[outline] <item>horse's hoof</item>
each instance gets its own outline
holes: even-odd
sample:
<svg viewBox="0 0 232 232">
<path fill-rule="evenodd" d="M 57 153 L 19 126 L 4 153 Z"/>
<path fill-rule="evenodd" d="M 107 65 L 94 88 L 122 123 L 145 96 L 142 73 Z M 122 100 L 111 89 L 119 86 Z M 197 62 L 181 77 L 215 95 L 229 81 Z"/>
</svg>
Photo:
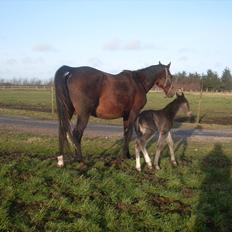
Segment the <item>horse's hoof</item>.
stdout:
<svg viewBox="0 0 232 232">
<path fill-rule="evenodd" d="M 78 156 L 80 155 L 74 157 L 74 161 L 81 162 L 83 162 L 84 161 L 82 156 Z"/>
<path fill-rule="evenodd" d="M 58 161 L 57 163 L 57 167 L 61 167 L 60 168 L 64 166 L 64 164 L 63 155 L 57 157 Z"/>
<path fill-rule="evenodd" d="M 131 155 L 128 153 L 129 154 L 125 154 L 122 156 L 126 159 L 131 159 Z"/>
<path fill-rule="evenodd" d="M 64 167 L 64 164 L 61 164 L 57 163 L 57 167 L 60 168 Z"/>
<path fill-rule="evenodd" d="M 141 167 L 136 167 L 136 170 L 139 172 L 141 172 Z"/>
<path fill-rule="evenodd" d="M 160 170 L 160 167 L 156 165 L 155 168 L 157 171 Z"/>
</svg>

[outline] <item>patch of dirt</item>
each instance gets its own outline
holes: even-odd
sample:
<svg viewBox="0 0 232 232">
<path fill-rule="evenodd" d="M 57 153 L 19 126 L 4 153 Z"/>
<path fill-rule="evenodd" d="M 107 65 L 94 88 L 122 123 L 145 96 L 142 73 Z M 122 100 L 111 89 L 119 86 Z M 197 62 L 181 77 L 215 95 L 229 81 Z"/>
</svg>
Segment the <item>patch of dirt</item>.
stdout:
<svg viewBox="0 0 232 232">
<path fill-rule="evenodd" d="M 136 203 L 138 203 L 138 201 L 136 198 L 132 203 L 128 203 L 118 202 L 115 207 L 118 211 L 123 212 L 129 212 L 133 214 L 136 214 L 142 211 L 142 209 L 139 209 L 136 207 Z"/>
<path fill-rule="evenodd" d="M 158 207 L 159 210 L 168 213 L 177 213 L 181 215 L 190 215 L 191 213 L 191 206 L 182 202 L 183 201 L 177 200 L 173 200 L 167 197 L 161 196 L 157 194 L 153 194 L 153 195 L 151 198 L 151 204 L 152 202 L 153 206 Z"/>
<path fill-rule="evenodd" d="M 213 124 L 224 125 L 232 125 L 232 117 L 225 117 L 221 116 L 221 117 L 208 118 L 202 119 L 201 123 Z"/>
<path fill-rule="evenodd" d="M 28 157 L 37 159 L 41 161 L 48 160 L 55 160 L 56 158 L 56 156 L 55 155 L 49 156 L 44 157 L 40 155 L 27 153 L 19 152 L 0 152 L 0 162 L 9 162 L 13 160 L 16 160 L 21 159 L 25 157 Z"/>
<path fill-rule="evenodd" d="M 189 198 L 193 197 L 194 193 L 192 188 L 184 187 L 183 186 L 181 193 L 182 191 L 183 196 L 187 198 Z"/>
</svg>

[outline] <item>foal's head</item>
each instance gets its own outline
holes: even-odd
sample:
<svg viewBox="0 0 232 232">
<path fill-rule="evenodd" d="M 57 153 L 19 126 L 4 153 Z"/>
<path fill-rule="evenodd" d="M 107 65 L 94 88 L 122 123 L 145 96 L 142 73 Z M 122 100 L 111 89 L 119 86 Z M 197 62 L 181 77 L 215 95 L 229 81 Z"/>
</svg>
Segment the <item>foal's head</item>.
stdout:
<svg viewBox="0 0 232 232">
<path fill-rule="evenodd" d="M 160 77 L 156 82 L 156 84 L 158 87 L 163 89 L 167 97 L 170 97 L 174 96 L 175 93 L 173 88 L 172 79 L 172 74 L 170 72 L 170 67 L 171 63 L 167 64 L 169 65 L 164 65 L 159 62 L 160 71 L 159 73 Z"/>
<path fill-rule="evenodd" d="M 192 111 L 191 113 L 189 103 L 188 101 L 184 95 L 184 93 L 182 92 L 179 94 L 177 91 L 176 94 L 176 100 L 178 103 L 180 111 L 181 110 L 189 117 L 193 116 L 192 115 Z"/>
</svg>

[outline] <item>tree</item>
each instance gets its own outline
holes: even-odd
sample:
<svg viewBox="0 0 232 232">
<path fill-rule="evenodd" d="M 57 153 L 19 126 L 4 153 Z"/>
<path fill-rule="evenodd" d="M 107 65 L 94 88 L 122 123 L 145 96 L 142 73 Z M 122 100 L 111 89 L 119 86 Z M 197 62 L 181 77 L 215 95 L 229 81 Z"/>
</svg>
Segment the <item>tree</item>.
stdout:
<svg viewBox="0 0 232 232">
<path fill-rule="evenodd" d="M 229 68 L 225 68 L 222 74 L 221 80 L 221 84 L 223 85 L 221 85 L 224 90 L 232 90 L 232 76 Z"/>
<path fill-rule="evenodd" d="M 212 71 L 213 70 L 209 69 L 207 70 L 207 74 L 203 76 L 203 87 L 206 91 L 206 89 L 210 91 L 212 91 L 219 90 L 221 86 L 220 80 L 217 73 Z"/>
</svg>

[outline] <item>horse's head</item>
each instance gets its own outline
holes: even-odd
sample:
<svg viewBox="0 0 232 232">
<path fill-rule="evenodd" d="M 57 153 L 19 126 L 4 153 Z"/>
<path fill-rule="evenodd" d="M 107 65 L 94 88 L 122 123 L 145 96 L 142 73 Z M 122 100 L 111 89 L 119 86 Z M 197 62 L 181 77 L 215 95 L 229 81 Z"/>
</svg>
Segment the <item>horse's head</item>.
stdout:
<svg viewBox="0 0 232 232">
<path fill-rule="evenodd" d="M 184 93 L 182 92 L 180 93 L 176 92 L 177 101 L 178 101 L 180 108 L 188 117 L 192 117 L 192 111 L 191 113 L 189 103 L 188 101 L 184 95 Z"/>
<path fill-rule="evenodd" d="M 171 61 L 168 65 L 164 65 L 159 62 L 159 68 L 160 66 L 159 73 L 159 77 L 155 83 L 158 87 L 163 89 L 167 97 L 173 97 L 175 93 L 174 90 L 172 82 L 173 77 L 171 73 L 170 74 L 170 69 Z"/>
</svg>

